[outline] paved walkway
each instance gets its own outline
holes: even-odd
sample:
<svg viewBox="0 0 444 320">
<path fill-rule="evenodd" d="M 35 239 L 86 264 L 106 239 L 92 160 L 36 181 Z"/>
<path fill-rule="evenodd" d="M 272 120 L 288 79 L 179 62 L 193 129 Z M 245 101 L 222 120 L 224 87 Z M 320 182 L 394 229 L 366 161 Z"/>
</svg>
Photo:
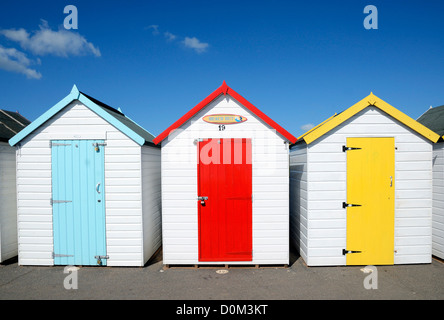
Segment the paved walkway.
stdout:
<svg viewBox="0 0 444 320">
<path fill-rule="evenodd" d="M 439 300 L 444 299 L 444 263 L 440 260 L 433 259 L 432 264 L 384 266 L 377 267 L 377 289 L 365 289 L 364 280 L 369 274 L 363 272 L 362 267 L 307 267 L 301 258 L 297 258 L 288 268 L 261 268 L 257 269 L 241 268 L 228 269 L 228 273 L 217 273 L 218 269 L 180 269 L 172 268 L 164 270 L 162 263 L 159 258 L 143 268 L 135 267 L 82 267 L 77 269 L 77 289 L 65 289 L 64 283 L 72 284 L 73 272 L 64 273 L 64 267 L 59 266 L 51 267 L 19 266 L 14 261 L 0 266 L 0 299 L 155 299 L 231 300 L 320 299 L 414 299 Z"/>
</svg>

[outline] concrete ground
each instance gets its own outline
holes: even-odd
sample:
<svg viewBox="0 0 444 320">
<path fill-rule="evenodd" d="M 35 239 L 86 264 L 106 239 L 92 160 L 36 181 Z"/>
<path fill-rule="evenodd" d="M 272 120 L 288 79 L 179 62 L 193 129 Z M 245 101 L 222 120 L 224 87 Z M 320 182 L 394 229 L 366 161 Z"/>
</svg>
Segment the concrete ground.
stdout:
<svg viewBox="0 0 444 320">
<path fill-rule="evenodd" d="M 60 266 L 48 267 L 20 266 L 13 260 L 0 265 L 0 300 L 60 299 L 65 300 L 80 299 L 107 300 L 111 299 L 200 300 L 279 300 L 312 299 L 321 300 L 340 299 L 371 300 L 390 299 L 444 300 L 444 264 L 441 260 L 433 259 L 431 264 L 383 266 L 377 267 L 377 289 L 365 289 L 363 280 L 370 274 L 362 272 L 363 267 L 307 267 L 301 258 L 294 256 L 288 268 L 229 268 L 227 273 L 220 273 L 221 268 L 206 268 L 192 269 L 174 268 L 164 269 L 160 255 L 143 267 L 80 267 L 77 272 L 77 289 L 65 289 L 64 282 L 71 284 L 66 277 L 72 277 L 74 273 L 64 273 L 64 267 Z"/>
</svg>

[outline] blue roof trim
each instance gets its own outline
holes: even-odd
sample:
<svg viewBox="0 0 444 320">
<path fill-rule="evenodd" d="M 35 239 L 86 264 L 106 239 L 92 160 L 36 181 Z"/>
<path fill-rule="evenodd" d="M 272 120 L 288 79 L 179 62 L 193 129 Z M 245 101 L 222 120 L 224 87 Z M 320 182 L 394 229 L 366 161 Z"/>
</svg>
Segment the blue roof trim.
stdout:
<svg viewBox="0 0 444 320">
<path fill-rule="evenodd" d="M 99 107 L 93 102 L 83 95 L 81 93 L 78 100 L 88 107 L 97 114 L 112 125 L 118 129 L 137 143 L 142 146 L 145 143 L 145 139 L 123 124 L 107 112 L 103 110 L 103 109 Z"/>
<path fill-rule="evenodd" d="M 81 94 L 75 85 L 74 85 L 69 95 L 68 95 L 51 108 L 48 110 L 9 140 L 9 145 L 14 146 L 34 131 L 57 113 L 73 101 L 78 100 L 105 120 L 125 134 L 141 146 L 145 143 L 145 139 L 123 124 L 86 97 Z"/>
<path fill-rule="evenodd" d="M 44 113 L 34 121 L 22 130 L 9 140 L 9 145 L 14 146 L 39 127 L 45 122 L 62 109 L 74 100 L 78 98 L 78 90 L 77 93 L 73 90 L 70 94 Z"/>
</svg>

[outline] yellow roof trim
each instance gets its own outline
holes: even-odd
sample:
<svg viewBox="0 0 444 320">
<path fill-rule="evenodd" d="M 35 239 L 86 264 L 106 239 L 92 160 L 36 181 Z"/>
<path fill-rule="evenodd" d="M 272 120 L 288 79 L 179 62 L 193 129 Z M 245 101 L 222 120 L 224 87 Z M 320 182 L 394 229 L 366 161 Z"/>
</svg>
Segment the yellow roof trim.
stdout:
<svg viewBox="0 0 444 320">
<path fill-rule="evenodd" d="M 405 125 L 433 142 L 437 142 L 440 136 L 415 120 L 400 111 L 376 96 L 372 92 L 371 94 L 336 116 L 331 117 L 314 128 L 303 134 L 298 140 L 302 138 L 308 145 L 353 116 L 369 106 L 373 106 L 378 108 Z"/>
</svg>

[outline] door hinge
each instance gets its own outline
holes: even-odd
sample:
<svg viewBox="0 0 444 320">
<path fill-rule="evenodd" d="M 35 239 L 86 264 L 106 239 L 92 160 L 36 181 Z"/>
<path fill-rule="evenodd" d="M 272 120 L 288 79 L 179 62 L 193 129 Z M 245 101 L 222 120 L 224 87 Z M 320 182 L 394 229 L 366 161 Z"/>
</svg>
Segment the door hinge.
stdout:
<svg viewBox="0 0 444 320">
<path fill-rule="evenodd" d="M 70 200 L 53 200 L 51 197 L 50 202 L 51 207 L 54 203 L 64 203 L 73 202 Z"/>
<path fill-rule="evenodd" d="M 74 257 L 74 255 L 60 254 L 55 254 L 53 251 L 52 256 L 52 258 L 59 257 Z"/>
<path fill-rule="evenodd" d="M 71 144 L 69 143 L 55 143 L 51 141 L 50 142 L 49 141 L 50 147 L 55 146 L 71 146 Z"/>
<path fill-rule="evenodd" d="M 342 252 L 343 256 L 344 255 L 352 253 L 362 253 L 362 251 L 355 251 L 343 249 Z"/>
<path fill-rule="evenodd" d="M 345 145 L 343 146 L 342 147 L 342 151 L 344 152 L 352 150 L 359 150 L 363 148 L 350 147 L 346 147 Z"/>
<path fill-rule="evenodd" d="M 351 207 L 358 207 L 363 205 L 355 204 L 351 204 L 344 202 L 342 204 L 342 208 Z"/>
</svg>

